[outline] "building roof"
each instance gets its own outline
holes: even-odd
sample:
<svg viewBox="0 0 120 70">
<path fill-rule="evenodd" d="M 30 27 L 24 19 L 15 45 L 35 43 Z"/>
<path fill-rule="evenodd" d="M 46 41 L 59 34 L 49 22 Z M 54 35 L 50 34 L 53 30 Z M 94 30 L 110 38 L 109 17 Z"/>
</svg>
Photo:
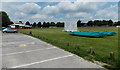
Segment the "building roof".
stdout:
<svg viewBox="0 0 120 70">
<path fill-rule="evenodd" d="M 9 25 L 11 26 L 20 25 L 18 26 L 29 27 L 33 27 L 31 26 L 20 23 L 16 23 L 16 24 Z"/>
</svg>

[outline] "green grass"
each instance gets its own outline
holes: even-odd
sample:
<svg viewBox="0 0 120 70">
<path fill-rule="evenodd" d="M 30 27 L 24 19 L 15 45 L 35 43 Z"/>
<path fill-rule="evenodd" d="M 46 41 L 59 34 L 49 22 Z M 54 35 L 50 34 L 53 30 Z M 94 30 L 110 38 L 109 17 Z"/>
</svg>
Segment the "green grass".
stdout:
<svg viewBox="0 0 120 70">
<path fill-rule="evenodd" d="M 117 59 L 118 61 L 118 28 L 114 27 L 82 27 L 78 28 L 79 30 L 80 31 L 86 31 L 90 30 L 95 31 L 101 31 L 116 32 L 117 34 L 114 36 L 109 36 L 102 38 L 94 38 L 84 37 L 76 36 L 72 36 L 68 34 L 70 32 L 62 32 L 63 28 L 45 28 L 39 29 L 41 28 L 29 29 L 23 29 L 19 30 L 20 32 L 25 34 L 29 34 L 29 31 L 32 31 L 33 35 L 31 36 L 33 36 L 47 42 L 57 46 L 65 50 L 73 53 L 84 58 L 84 59 L 91 60 L 95 60 L 106 63 L 112 66 L 113 67 L 117 66 L 116 65 Z M 115 60 L 110 60 L 109 58 L 109 54 L 110 52 L 114 52 L 115 56 Z M 91 46 L 94 49 L 95 53 L 94 55 L 89 54 L 88 51 Z M 81 47 L 79 48 L 81 49 L 76 49 L 77 46 Z"/>
</svg>

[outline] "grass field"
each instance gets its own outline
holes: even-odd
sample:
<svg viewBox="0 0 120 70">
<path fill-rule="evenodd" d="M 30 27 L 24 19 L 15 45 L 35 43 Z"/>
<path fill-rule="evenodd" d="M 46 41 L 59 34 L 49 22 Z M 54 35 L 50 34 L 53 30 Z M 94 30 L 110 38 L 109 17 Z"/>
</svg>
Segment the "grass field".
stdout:
<svg viewBox="0 0 120 70">
<path fill-rule="evenodd" d="M 20 32 L 25 34 L 29 34 L 29 31 L 32 31 L 33 35 L 31 36 L 33 36 L 47 42 L 57 46 L 65 50 L 73 53 L 84 58 L 85 59 L 93 61 L 93 60 L 97 60 L 97 61 L 106 63 L 112 66 L 113 67 L 114 67 L 118 59 L 117 59 L 118 57 L 118 28 L 114 27 L 82 27 L 78 28 L 79 30 L 80 31 L 89 31 L 87 30 L 94 31 L 101 31 L 116 32 L 117 34 L 114 36 L 109 36 L 102 38 L 94 38 L 84 37 L 76 36 L 72 36 L 68 34 L 70 32 L 62 32 L 63 28 L 45 28 L 39 29 L 41 28 L 29 29 L 24 29 L 19 30 Z M 115 56 L 115 60 L 110 60 L 109 58 L 109 54 L 110 52 L 114 52 Z M 94 50 L 95 52 L 96 53 L 92 55 L 88 53 L 88 51 L 91 46 Z"/>
</svg>

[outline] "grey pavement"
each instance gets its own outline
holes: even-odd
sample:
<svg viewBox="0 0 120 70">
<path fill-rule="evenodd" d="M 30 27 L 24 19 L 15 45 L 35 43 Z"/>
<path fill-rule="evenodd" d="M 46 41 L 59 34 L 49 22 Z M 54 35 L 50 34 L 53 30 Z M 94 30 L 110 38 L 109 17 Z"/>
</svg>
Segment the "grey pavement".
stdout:
<svg viewBox="0 0 120 70">
<path fill-rule="evenodd" d="M 2 69 L 2 34 L 0 30 L 0 69 Z"/>
<path fill-rule="evenodd" d="M 82 58 L 75 55 L 57 47 L 49 44 L 38 39 L 34 38 L 30 36 L 25 35 L 17 33 L 6 33 L 2 34 L 2 47 L 1 46 L 0 48 L 2 48 L 2 56 L 1 54 L 2 58 L 2 68 L 104 68 L 98 65 L 83 59 Z"/>
</svg>

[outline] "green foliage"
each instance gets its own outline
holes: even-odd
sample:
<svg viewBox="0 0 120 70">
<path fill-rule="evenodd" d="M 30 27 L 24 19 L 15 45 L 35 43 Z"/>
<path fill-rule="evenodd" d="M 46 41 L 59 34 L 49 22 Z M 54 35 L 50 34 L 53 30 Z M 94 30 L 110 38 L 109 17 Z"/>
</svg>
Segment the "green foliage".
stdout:
<svg viewBox="0 0 120 70">
<path fill-rule="evenodd" d="M 108 21 L 106 20 L 95 20 L 94 23 L 95 26 L 107 26 L 108 25 Z"/>
<path fill-rule="evenodd" d="M 55 27 L 53 26 L 60 27 L 64 27 L 64 22 L 56 22 L 58 23 L 52 22 L 43 22 L 43 24 L 41 24 L 41 27 L 45 28 L 48 27 Z"/>
<path fill-rule="evenodd" d="M 33 27 L 35 28 L 37 25 L 35 21 L 32 26 Z"/>
<path fill-rule="evenodd" d="M 14 24 L 15 23 L 11 21 L 10 24 Z"/>
<path fill-rule="evenodd" d="M 94 24 L 94 22 L 92 21 L 88 21 L 87 26 L 93 26 Z"/>
<path fill-rule="evenodd" d="M 3 18 L 1 19 L 0 20 L 1 22 L 2 20 L 2 27 L 9 27 L 7 26 L 11 24 L 11 23 L 10 19 L 6 12 L 2 11 L 0 13 L 0 18 Z"/>
<path fill-rule="evenodd" d="M 49 26 L 55 26 L 55 22 L 51 22 Z"/>
<path fill-rule="evenodd" d="M 81 27 L 88 26 L 115 26 L 120 25 L 120 24 L 119 20 L 118 22 L 114 22 L 110 19 L 111 20 L 95 20 L 93 21 L 91 20 L 84 24 L 80 22 L 82 21 L 78 20 L 77 25 L 79 27 L 83 26 Z"/>
<path fill-rule="evenodd" d="M 19 23 L 23 24 L 22 21 L 19 21 Z"/>
<path fill-rule="evenodd" d="M 112 25 L 115 26 L 120 26 L 120 21 L 116 22 Z"/>
<path fill-rule="evenodd" d="M 24 24 L 29 25 L 30 25 L 30 22 L 28 21 Z"/>
<path fill-rule="evenodd" d="M 113 26 L 113 21 L 111 20 L 109 20 L 108 23 L 109 26 Z"/>
<path fill-rule="evenodd" d="M 64 22 L 57 22 L 56 25 L 58 27 L 64 27 Z"/>
<path fill-rule="evenodd" d="M 82 24 L 80 20 L 78 20 L 77 23 L 77 27 L 81 27 L 82 25 L 80 24 Z"/>
<path fill-rule="evenodd" d="M 42 27 L 41 22 L 38 22 L 37 27 L 40 28 Z"/>
<path fill-rule="evenodd" d="M 43 22 L 42 28 L 43 27 L 49 27 L 49 23 Z"/>
</svg>

